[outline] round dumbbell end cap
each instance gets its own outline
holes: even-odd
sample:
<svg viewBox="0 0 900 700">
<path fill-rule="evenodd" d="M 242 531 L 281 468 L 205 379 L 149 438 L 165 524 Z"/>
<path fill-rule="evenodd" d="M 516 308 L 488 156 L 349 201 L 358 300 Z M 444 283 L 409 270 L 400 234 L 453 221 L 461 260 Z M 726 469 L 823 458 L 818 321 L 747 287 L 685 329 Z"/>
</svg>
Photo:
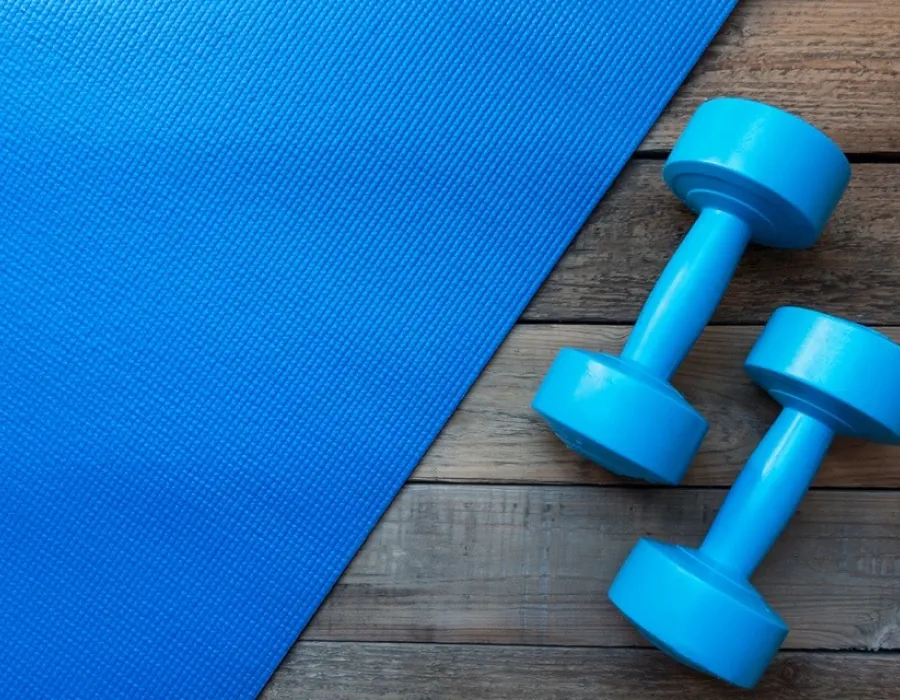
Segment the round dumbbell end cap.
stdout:
<svg viewBox="0 0 900 700">
<path fill-rule="evenodd" d="M 674 658 L 695 669 L 715 676 L 740 687 L 749 688 L 755 685 L 778 650 L 788 632 L 788 627 L 746 580 L 737 580 L 704 559 L 698 551 L 642 539 L 637 544 L 620 570 L 609 591 L 610 599 L 650 642 Z"/>
<path fill-rule="evenodd" d="M 782 404 L 808 414 L 826 423 L 838 433 L 884 443 L 900 443 L 900 346 L 881 333 L 850 321 L 812 310 L 795 307 L 782 307 L 774 313 L 744 363 L 748 374 Z"/>
<path fill-rule="evenodd" d="M 663 484 L 679 483 L 708 429 L 707 421 L 669 384 L 649 374 L 635 364 L 610 355 L 563 347 L 552 365 L 532 403 L 534 409 L 568 447 L 585 457 L 617 474 Z"/>
<path fill-rule="evenodd" d="M 819 130 L 798 117 L 777 108 L 750 100 L 735 98 L 716 98 L 700 106 L 676 143 L 663 171 L 667 185 L 696 212 L 708 207 L 722 209 L 743 218 L 750 226 L 752 240 L 758 244 L 786 248 L 804 248 L 816 241 L 847 186 L 851 172 L 849 163 L 839 147 Z"/>
</svg>

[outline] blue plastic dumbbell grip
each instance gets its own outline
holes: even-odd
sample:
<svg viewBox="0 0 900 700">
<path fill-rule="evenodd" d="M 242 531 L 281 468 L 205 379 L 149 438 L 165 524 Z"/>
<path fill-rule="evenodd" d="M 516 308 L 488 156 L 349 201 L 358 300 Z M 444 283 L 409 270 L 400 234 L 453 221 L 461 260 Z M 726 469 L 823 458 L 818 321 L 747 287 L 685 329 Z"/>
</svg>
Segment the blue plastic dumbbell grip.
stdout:
<svg viewBox="0 0 900 700">
<path fill-rule="evenodd" d="M 667 380 L 684 359 L 710 320 L 725 291 L 750 238 L 751 232 L 747 223 L 740 218 L 724 211 L 709 208 L 704 209 L 666 266 L 648 298 L 643 308 L 621 356 L 642 366 L 653 375 Z"/>
<path fill-rule="evenodd" d="M 834 436 L 833 430 L 817 419 L 791 408 L 786 407 L 752 454 L 728 495 L 700 549 L 701 554 L 739 577 L 748 578 L 770 549 L 790 519 L 809 487 Z"/>
</svg>

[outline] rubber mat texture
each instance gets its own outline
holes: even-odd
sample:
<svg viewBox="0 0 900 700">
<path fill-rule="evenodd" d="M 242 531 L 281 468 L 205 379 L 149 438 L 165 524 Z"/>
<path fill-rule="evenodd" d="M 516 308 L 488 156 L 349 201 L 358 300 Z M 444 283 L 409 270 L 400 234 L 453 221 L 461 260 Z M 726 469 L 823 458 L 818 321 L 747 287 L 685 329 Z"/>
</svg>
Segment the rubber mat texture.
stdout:
<svg viewBox="0 0 900 700">
<path fill-rule="evenodd" d="M 0 485 L 0 685 L 3 697 L 250 697 L 260 690 L 540 284 L 732 8 L 726 0 L 293 0 L 140 2 L 7 0 L 0 8 Z"/>
</svg>

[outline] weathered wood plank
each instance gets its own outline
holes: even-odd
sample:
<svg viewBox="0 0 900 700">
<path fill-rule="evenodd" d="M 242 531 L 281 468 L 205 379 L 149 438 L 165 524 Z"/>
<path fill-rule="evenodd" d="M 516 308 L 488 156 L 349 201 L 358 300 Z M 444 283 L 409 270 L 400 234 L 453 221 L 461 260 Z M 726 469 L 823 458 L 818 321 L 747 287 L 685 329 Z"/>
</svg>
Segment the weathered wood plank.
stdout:
<svg viewBox="0 0 900 700">
<path fill-rule="evenodd" d="M 790 110 L 819 125 L 845 149 L 853 152 L 900 151 L 900 115 L 896 108 L 900 85 L 900 3 L 884 0 L 743 0 L 641 147 L 647 149 L 669 148 L 700 101 L 727 93 L 765 101 Z"/>
<path fill-rule="evenodd" d="M 521 325 L 513 331 L 442 432 L 413 475 L 414 480 L 498 483 L 567 483 L 598 484 L 627 483 L 565 448 L 530 409 L 530 401 L 559 348 L 567 345 L 618 353 L 630 329 L 626 327 Z M 747 379 L 741 366 L 761 327 L 709 327 L 674 380 L 688 399 L 711 422 L 709 434 L 686 477 L 686 484 L 728 486 L 777 414 L 779 406 Z M 877 445 L 858 440 L 839 438 L 832 446 L 814 486 L 861 488 L 900 488 L 900 447 Z M 900 342 L 900 328 L 881 329 Z"/>
<path fill-rule="evenodd" d="M 687 669 L 652 650 L 477 646 L 473 645 L 429 645 L 302 642 L 295 645 L 261 696 L 264 700 L 514 700 L 564 699 L 569 700 L 630 700 L 653 697 L 662 700 L 722 700 L 730 698 L 749 700 L 881 700 L 896 697 L 900 655 L 890 654 L 785 652 L 778 655 L 758 686 L 751 692 L 731 688 L 720 682 Z"/>
<path fill-rule="evenodd" d="M 720 489 L 615 489 L 591 487 L 412 485 L 403 490 L 304 633 L 305 640 L 527 644 L 573 646 L 642 646 L 646 644 L 608 601 L 605 594 L 615 573 L 639 536 L 646 535 L 686 544 L 698 544 L 725 494 Z M 798 513 L 753 580 L 759 590 L 792 627 L 785 646 L 798 649 L 898 649 L 900 641 L 900 492 L 854 492 L 814 491 L 804 501 Z"/>
<path fill-rule="evenodd" d="M 715 323 L 764 323 L 775 307 L 788 303 L 804 305 L 871 323 L 900 325 L 900 196 L 900 164 L 855 164 L 852 184 L 819 242 L 808 250 L 790 251 L 751 247 L 745 255 L 715 317 Z M 579 234 L 524 314 L 524 320 L 560 320 L 594 322 L 633 322 L 656 279 L 695 217 L 667 189 L 661 178 L 662 162 L 633 160 Z"/>
</svg>

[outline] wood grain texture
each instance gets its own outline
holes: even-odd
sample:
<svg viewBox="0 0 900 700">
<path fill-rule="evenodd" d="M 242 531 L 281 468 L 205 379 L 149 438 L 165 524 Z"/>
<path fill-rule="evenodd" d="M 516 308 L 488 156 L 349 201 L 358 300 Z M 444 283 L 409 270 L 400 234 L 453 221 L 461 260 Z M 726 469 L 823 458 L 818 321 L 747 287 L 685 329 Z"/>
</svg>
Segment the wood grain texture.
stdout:
<svg viewBox="0 0 900 700">
<path fill-rule="evenodd" d="M 306 642 L 295 645 L 261 696 L 265 700 L 628 700 L 653 697 L 662 700 L 849 700 L 883 700 L 897 697 L 897 679 L 900 674 L 900 654 L 816 653 L 788 652 L 779 654 L 754 691 L 737 690 L 685 668 L 654 650 L 463 646 L 453 645 L 383 644 Z"/>
<path fill-rule="evenodd" d="M 560 346 L 573 346 L 618 353 L 630 329 L 626 327 L 586 326 L 520 325 L 513 331 L 442 432 L 413 475 L 413 480 L 501 483 L 636 484 L 613 475 L 564 447 L 529 406 L 532 398 Z M 710 423 L 710 431 L 686 477 L 685 484 L 729 486 L 781 408 L 745 376 L 742 365 L 761 327 L 712 327 L 707 330 L 675 378 L 675 384 Z M 900 447 L 881 445 L 839 437 L 832 446 L 814 485 L 820 487 L 869 488 L 900 488 Z M 900 328 L 881 329 L 900 342 Z"/>
<path fill-rule="evenodd" d="M 304 633 L 306 641 L 374 641 L 518 644 L 574 646 L 643 646 L 647 645 L 608 601 L 605 593 L 624 558 L 641 535 L 691 545 L 700 543 L 725 493 L 718 489 L 616 489 L 587 487 L 410 485 L 403 490 Z M 754 584 L 792 628 L 785 647 L 797 649 L 898 649 L 900 640 L 900 492 L 848 492 L 818 491 L 810 493 L 754 579 Z"/>
<path fill-rule="evenodd" d="M 725 94 L 749 97 L 791 110 L 823 129 L 848 152 L 900 152 L 900 130 L 898 126 L 897 97 L 900 92 L 900 4 L 891 0 L 741 0 L 731 17 L 646 140 L 641 149 L 669 149 L 698 104 L 707 99 Z"/>
<path fill-rule="evenodd" d="M 871 324 L 900 325 L 900 190 L 900 164 L 855 164 L 851 185 L 820 240 L 810 249 L 790 251 L 752 246 L 748 249 L 712 322 L 716 323 L 764 323 L 775 307 L 789 303 L 809 306 Z M 608 196 L 599 205 L 523 315 L 525 321 L 561 320 L 598 323 L 634 321 L 655 281 L 695 218 L 667 189 L 661 178 L 661 161 L 631 161 Z"/>
</svg>

